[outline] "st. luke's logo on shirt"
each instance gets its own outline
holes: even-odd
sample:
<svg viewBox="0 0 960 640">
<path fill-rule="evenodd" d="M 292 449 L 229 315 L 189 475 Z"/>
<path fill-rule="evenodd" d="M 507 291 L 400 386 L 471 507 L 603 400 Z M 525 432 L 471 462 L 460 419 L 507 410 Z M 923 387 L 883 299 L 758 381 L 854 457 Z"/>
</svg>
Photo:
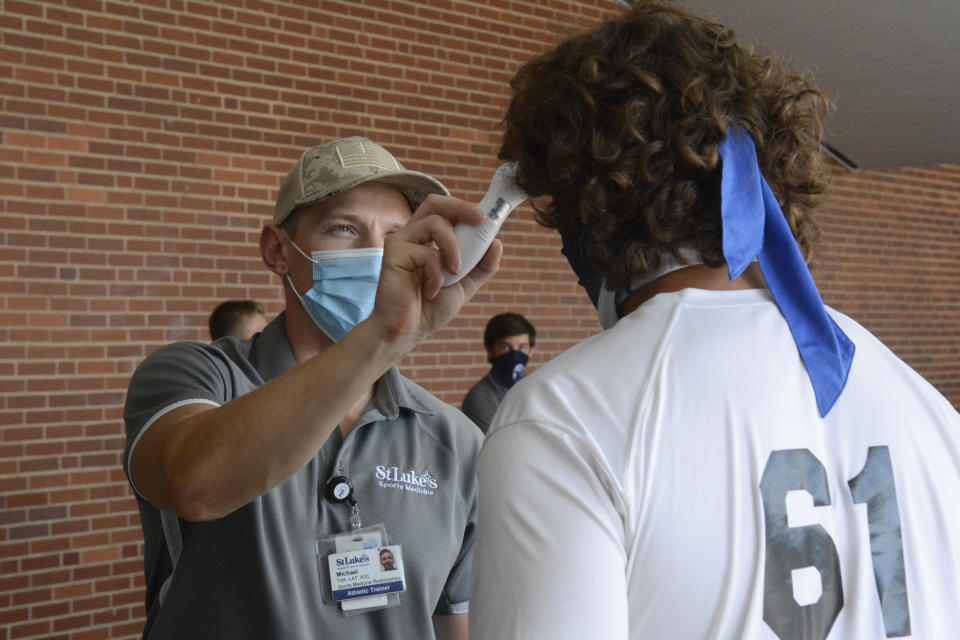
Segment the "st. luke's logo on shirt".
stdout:
<svg viewBox="0 0 960 640">
<path fill-rule="evenodd" d="M 391 466 L 377 465 L 375 473 L 380 488 L 407 491 L 425 495 L 433 495 L 438 487 L 438 480 L 426 470 L 422 473 L 418 473 L 414 468 L 404 469 L 397 466 Z"/>
</svg>

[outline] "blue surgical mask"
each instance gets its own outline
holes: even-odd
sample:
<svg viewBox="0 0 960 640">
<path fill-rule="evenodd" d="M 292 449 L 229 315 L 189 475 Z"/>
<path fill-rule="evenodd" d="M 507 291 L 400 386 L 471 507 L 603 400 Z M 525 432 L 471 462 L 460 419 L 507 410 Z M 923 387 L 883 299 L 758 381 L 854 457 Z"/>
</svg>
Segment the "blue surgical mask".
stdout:
<svg viewBox="0 0 960 640">
<path fill-rule="evenodd" d="M 334 342 L 339 341 L 355 326 L 369 316 L 373 309 L 383 256 L 383 248 L 368 248 L 341 250 L 315 251 L 308 256 L 287 236 L 294 248 L 313 263 L 313 287 L 301 296 L 287 275 L 288 282 L 307 312 L 321 330 Z"/>
<path fill-rule="evenodd" d="M 525 367 L 529 359 L 529 355 L 517 350 L 510 350 L 490 360 L 492 365 L 490 375 L 496 382 L 505 387 L 511 387 L 518 381 L 524 377 Z"/>
</svg>

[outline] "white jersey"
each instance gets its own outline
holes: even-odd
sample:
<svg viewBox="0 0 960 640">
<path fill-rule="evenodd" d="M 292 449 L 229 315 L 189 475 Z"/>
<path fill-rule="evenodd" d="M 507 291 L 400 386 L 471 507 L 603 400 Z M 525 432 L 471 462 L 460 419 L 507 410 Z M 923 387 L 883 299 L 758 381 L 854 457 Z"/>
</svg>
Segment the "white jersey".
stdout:
<svg viewBox="0 0 960 640">
<path fill-rule="evenodd" d="M 688 289 L 652 298 L 612 328 L 571 349 L 516 385 L 502 404 L 484 444 L 479 460 L 480 508 L 471 597 L 471 640 L 625 638 L 879 639 L 884 637 L 957 638 L 960 633 L 960 416 L 943 396 L 854 321 L 830 309 L 831 314 L 857 347 L 846 388 L 826 419 L 820 419 L 808 376 L 785 321 L 766 290 L 716 291 Z"/>
</svg>

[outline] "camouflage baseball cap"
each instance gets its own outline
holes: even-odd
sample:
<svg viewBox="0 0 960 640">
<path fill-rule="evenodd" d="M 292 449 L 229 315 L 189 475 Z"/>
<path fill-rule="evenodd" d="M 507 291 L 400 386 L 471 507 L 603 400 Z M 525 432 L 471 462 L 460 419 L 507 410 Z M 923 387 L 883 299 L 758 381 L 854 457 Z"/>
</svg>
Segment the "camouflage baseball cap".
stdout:
<svg viewBox="0 0 960 640">
<path fill-rule="evenodd" d="M 298 207 L 319 202 L 362 184 L 373 182 L 393 187 L 402 193 L 414 210 L 431 192 L 449 196 L 447 189 L 437 180 L 423 173 L 407 170 L 383 147 L 363 137 L 350 137 L 329 142 L 306 150 L 282 183 L 277 198 L 273 221 L 278 226 Z"/>
</svg>

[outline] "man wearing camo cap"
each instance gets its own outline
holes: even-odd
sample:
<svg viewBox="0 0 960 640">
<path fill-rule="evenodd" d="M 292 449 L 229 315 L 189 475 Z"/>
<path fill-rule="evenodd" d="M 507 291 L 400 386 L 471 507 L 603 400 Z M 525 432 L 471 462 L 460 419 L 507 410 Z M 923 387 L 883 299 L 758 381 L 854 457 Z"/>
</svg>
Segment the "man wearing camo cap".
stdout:
<svg viewBox="0 0 960 640">
<path fill-rule="evenodd" d="M 264 225 L 259 242 L 263 262 L 283 282 L 286 310 L 251 340 L 177 343 L 153 352 L 132 376 L 124 412 L 127 435 L 124 468 L 138 501 L 144 534 L 147 620 L 144 639 L 247 638 L 465 638 L 476 504 L 474 461 L 480 445 L 479 432 L 463 415 L 399 374 L 395 363 L 451 318 L 496 271 L 502 247 L 496 241 L 478 266 L 458 283 L 441 289 L 444 271 L 459 272 L 461 253 L 452 227 L 460 221 L 479 224 L 484 218 L 474 206 L 454 198 L 433 177 L 406 169 L 384 148 L 362 137 L 336 140 L 305 151 L 280 187 L 272 224 Z M 389 545 L 397 569 L 384 574 L 376 550 Z"/>
</svg>

